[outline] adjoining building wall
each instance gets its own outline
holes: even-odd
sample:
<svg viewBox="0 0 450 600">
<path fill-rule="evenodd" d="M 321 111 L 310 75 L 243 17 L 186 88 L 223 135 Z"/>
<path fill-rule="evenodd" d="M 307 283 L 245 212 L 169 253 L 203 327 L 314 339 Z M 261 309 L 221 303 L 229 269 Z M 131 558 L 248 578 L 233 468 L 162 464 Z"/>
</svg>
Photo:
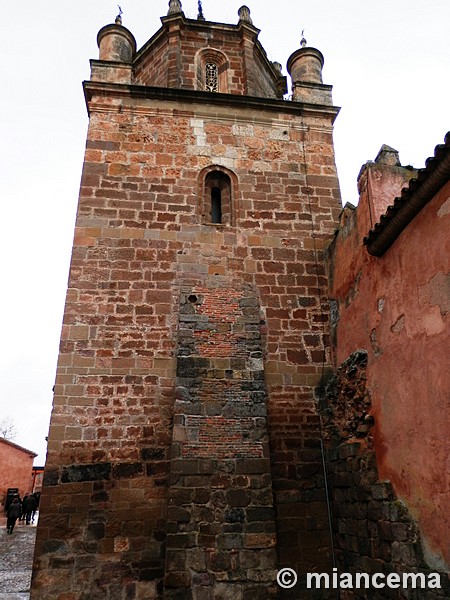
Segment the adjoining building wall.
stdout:
<svg viewBox="0 0 450 600">
<path fill-rule="evenodd" d="M 431 568 L 448 570 L 450 563 L 450 505 L 448 455 L 449 424 L 448 411 L 449 286 L 450 254 L 449 223 L 450 183 L 444 173 L 440 187 L 384 253 L 378 258 L 368 254 L 362 242 L 370 227 L 370 203 L 377 203 L 377 192 L 370 184 L 370 163 L 368 185 L 362 186 L 362 194 L 357 210 L 344 209 L 340 231 L 330 253 L 330 296 L 335 299 L 334 348 L 336 366 L 340 364 L 354 352 L 361 349 L 367 352 L 367 385 L 372 401 L 370 414 L 374 419 L 373 440 L 380 480 L 391 482 L 395 496 L 405 505 L 420 530 L 424 557 Z M 410 184 L 413 195 L 433 173 L 432 165 L 440 161 L 435 157 L 416 182 Z M 392 184 L 393 177 L 387 173 L 388 185 Z M 377 184 L 382 190 L 382 182 L 376 177 Z M 412 201 L 406 195 L 403 204 Z M 405 183 L 410 177 L 405 170 Z"/>
<path fill-rule="evenodd" d="M 424 556 L 420 529 L 405 503 L 399 500 L 390 481 L 380 479 L 374 445 L 374 418 L 372 414 L 372 401 L 367 382 L 367 352 L 358 350 L 342 363 L 328 383 L 321 410 L 326 450 L 328 478 L 333 517 L 334 547 L 337 567 L 340 574 L 349 573 L 354 577 L 359 573 L 375 574 L 380 573 L 401 583 L 404 574 L 417 574 L 417 589 L 413 589 L 411 579 L 405 587 L 402 583 L 393 588 L 387 585 L 376 591 L 376 600 L 387 599 L 442 600 L 450 597 L 450 580 L 445 568 L 431 568 Z M 341 597 L 346 600 L 361 599 L 361 589 L 341 589 Z M 375 592 L 373 588 L 368 593 L 369 598 Z"/>
<path fill-rule="evenodd" d="M 32 471 L 34 458 L 38 455 L 7 440 L 0 439 L 0 502 L 4 508 L 8 488 L 18 488 L 21 498 L 26 493 L 32 491 Z"/>
</svg>

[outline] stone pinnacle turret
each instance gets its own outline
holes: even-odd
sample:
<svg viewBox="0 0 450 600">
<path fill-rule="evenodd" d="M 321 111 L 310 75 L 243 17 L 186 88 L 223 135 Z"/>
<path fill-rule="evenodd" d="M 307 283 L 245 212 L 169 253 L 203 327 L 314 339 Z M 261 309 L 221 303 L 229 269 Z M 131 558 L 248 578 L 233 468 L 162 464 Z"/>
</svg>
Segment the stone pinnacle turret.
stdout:
<svg viewBox="0 0 450 600">
<path fill-rule="evenodd" d="M 323 104 L 332 104 L 331 95 L 331 86 L 323 86 L 322 74 L 322 70 L 324 62 L 324 58 L 322 54 L 318 49 L 308 46 L 304 34 L 303 30 L 299 48 L 288 58 L 287 69 L 292 79 L 292 97 L 294 101 Z"/>
<path fill-rule="evenodd" d="M 169 9 L 167 14 L 168 16 L 176 14 L 182 13 L 182 5 L 180 0 L 170 0 L 169 3 Z"/>
<path fill-rule="evenodd" d="M 250 14 L 250 10 L 247 6 L 243 5 L 238 11 L 239 21 L 243 21 L 253 25 L 253 23 Z"/>
</svg>

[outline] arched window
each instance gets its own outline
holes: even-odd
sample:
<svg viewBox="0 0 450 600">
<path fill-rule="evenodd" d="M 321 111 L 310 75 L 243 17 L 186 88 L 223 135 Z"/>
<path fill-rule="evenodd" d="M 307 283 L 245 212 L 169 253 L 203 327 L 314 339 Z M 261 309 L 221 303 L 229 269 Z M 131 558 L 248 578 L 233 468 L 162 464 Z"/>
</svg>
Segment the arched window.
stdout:
<svg viewBox="0 0 450 600">
<path fill-rule="evenodd" d="M 229 62 L 225 54 L 219 50 L 208 47 L 199 50 L 196 54 L 195 59 L 196 71 L 197 75 L 196 88 L 204 91 L 213 92 L 228 93 L 228 86 Z"/>
<path fill-rule="evenodd" d="M 202 214 L 202 222 L 206 224 L 217 225 L 231 225 L 233 220 L 232 197 L 232 182 L 230 176 L 220 167 L 216 168 L 210 167 L 204 176 L 202 188 L 202 202 L 201 206 Z"/>
</svg>

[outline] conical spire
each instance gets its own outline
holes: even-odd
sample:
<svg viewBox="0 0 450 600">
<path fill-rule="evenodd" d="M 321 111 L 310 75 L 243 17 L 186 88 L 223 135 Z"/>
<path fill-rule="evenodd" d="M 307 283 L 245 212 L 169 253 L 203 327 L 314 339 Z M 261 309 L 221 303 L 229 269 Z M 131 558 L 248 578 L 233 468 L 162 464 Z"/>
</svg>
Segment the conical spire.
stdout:
<svg viewBox="0 0 450 600">
<path fill-rule="evenodd" d="M 179 0 L 169 0 L 169 5 L 168 16 L 176 14 L 182 13 L 182 8 L 181 1 Z"/>
</svg>

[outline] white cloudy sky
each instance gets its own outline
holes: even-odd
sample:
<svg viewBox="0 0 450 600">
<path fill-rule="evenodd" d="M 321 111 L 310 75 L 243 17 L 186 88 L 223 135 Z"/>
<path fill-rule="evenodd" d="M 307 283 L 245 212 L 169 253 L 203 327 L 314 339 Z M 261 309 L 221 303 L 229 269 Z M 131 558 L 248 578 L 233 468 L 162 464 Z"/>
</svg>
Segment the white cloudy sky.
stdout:
<svg viewBox="0 0 450 600">
<path fill-rule="evenodd" d="M 0 419 L 10 415 L 17 429 L 15 442 L 39 453 L 35 465 L 44 462 L 59 339 L 87 123 L 81 82 L 89 77 L 89 59 L 99 57 L 95 38 L 100 27 L 113 21 L 118 11 L 116 0 L 14 0 L 2 5 L 0 44 L 0 208 L 1 212 L 0 261 L 2 288 L 0 299 L 2 319 L 0 354 Z M 334 103 L 342 108 L 335 127 L 335 147 L 343 200 L 357 203 L 356 178 L 362 164 L 375 157 L 383 142 L 399 150 L 402 163 L 421 167 L 450 128 L 449 118 L 450 0 L 277 0 L 248 0 L 255 26 L 261 29 L 260 39 L 270 59 L 285 64 L 290 54 L 299 47 L 302 28 L 309 44 L 321 50 L 325 57 L 324 82 L 334 86 Z M 168 0 L 118 0 L 124 12 L 124 25 L 132 31 L 140 48 L 159 27 L 159 17 L 167 13 Z M 237 11 L 243 0 L 202 0 L 206 19 L 237 24 Z M 182 0 L 186 16 L 196 18 L 197 0 Z"/>
</svg>

